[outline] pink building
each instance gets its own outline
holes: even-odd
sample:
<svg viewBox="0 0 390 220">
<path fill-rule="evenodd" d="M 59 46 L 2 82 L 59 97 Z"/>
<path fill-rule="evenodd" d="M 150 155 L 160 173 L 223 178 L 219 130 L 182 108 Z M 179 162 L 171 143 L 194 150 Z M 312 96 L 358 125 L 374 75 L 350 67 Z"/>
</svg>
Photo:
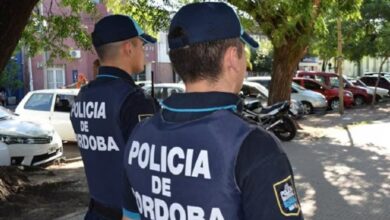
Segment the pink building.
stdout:
<svg viewBox="0 0 390 220">
<path fill-rule="evenodd" d="M 69 52 L 72 58 L 71 60 L 63 59 L 57 59 L 50 65 L 45 65 L 45 60 L 43 54 L 35 56 L 31 60 L 32 80 L 33 90 L 43 89 L 60 88 L 66 85 L 69 85 L 75 82 L 78 74 L 83 73 L 89 81 L 93 79 L 93 62 L 98 58 L 94 51 L 95 50 L 85 51 L 76 47 L 75 43 L 70 39 L 66 40 L 66 44 L 72 48 Z M 134 79 L 141 80 L 151 80 L 151 73 L 153 70 L 154 74 L 155 82 L 173 82 L 175 79 L 170 63 L 169 58 L 167 60 L 167 51 L 166 40 L 155 45 L 146 45 L 145 50 L 145 73 L 136 75 Z M 83 24 L 86 26 L 88 33 L 92 32 L 96 21 L 88 16 L 83 15 L 82 20 Z M 104 16 L 109 13 L 103 4 L 99 3 L 97 6 L 101 15 Z M 56 13 L 61 13 L 67 9 L 59 8 L 57 5 L 53 4 L 51 12 Z M 41 8 L 43 14 L 47 14 L 48 5 L 51 1 L 45 0 Z M 26 80 L 30 81 L 28 65 L 25 65 Z M 159 38 L 165 39 L 167 34 L 160 34 Z"/>
</svg>

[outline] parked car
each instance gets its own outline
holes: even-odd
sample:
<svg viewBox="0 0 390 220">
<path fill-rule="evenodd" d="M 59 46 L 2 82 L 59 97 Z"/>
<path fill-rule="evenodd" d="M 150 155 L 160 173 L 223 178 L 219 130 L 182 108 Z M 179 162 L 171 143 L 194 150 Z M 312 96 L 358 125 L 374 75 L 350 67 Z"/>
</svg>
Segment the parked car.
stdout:
<svg viewBox="0 0 390 220">
<path fill-rule="evenodd" d="M 63 152 L 63 145 L 60 137 L 53 127 L 47 124 L 25 121 L 10 111 L 0 106 L 0 165 L 16 165 L 33 166 L 43 164 L 49 162 L 62 156 Z"/>
<path fill-rule="evenodd" d="M 159 84 L 154 84 L 154 96 L 158 101 L 162 101 L 167 98 L 171 95 L 175 93 L 184 93 L 185 91 L 185 85 L 181 83 L 157 83 Z M 152 89 L 151 84 L 147 84 L 143 87 L 142 87 L 147 95 L 151 95 L 151 91 Z"/>
<path fill-rule="evenodd" d="M 354 103 L 356 106 L 360 106 L 364 104 L 364 103 L 368 104 L 371 103 L 373 96 L 371 93 L 371 91 L 366 88 L 355 86 L 349 81 L 344 78 L 343 81 L 345 90 L 352 92 L 354 99 Z M 339 86 L 339 82 L 338 75 L 334 73 L 322 72 L 310 72 L 301 71 L 296 74 L 297 77 L 310 78 L 316 80 L 332 88 L 338 88 Z"/>
<path fill-rule="evenodd" d="M 376 77 L 378 76 L 378 72 L 366 72 L 365 71 L 364 76 L 376 76 Z M 380 74 L 386 78 L 390 79 L 390 72 L 381 72 Z"/>
<path fill-rule="evenodd" d="M 321 94 L 317 92 L 311 91 L 304 88 L 297 84 L 293 83 L 292 82 L 291 89 L 291 98 L 293 99 L 301 102 L 304 108 L 304 113 L 306 114 L 317 113 L 324 113 L 328 107 L 328 103 L 325 97 Z M 259 77 L 248 77 L 248 81 L 259 83 L 268 89 L 271 81 L 271 77 L 269 76 L 263 76 Z"/>
<path fill-rule="evenodd" d="M 246 80 L 250 82 L 255 82 L 260 84 L 266 88 L 268 91 L 270 84 L 271 80 L 271 76 L 255 76 L 253 77 L 248 77 Z"/>
<path fill-rule="evenodd" d="M 369 75 L 361 77 L 360 80 L 366 84 L 368 86 L 375 87 L 378 75 L 377 74 L 375 75 Z M 378 87 L 389 90 L 389 92 L 390 92 L 390 77 L 388 78 L 384 76 L 381 76 L 378 85 Z"/>
<path fill-rule="evenodd" d="M 63 141 L 76 141 L 75 133 L 71 124 L 70 118 L 70 113 L 74 100 L 78 93 L 80 89 L 50 89 L 46 90 L 38 90 L 29 92 L 20 102 L 16 108 L 15 113 L 25 120 L 42 122 L 46 123 L 51 124 L 61 137 Z"/>
<path fill-rule="evenodd" d="M 390 93 L 388 89 L 384 89 L 384 88 L 377 87 L 376 90 L 376 101 L 380 101 L 379 100 L 384 98 L 388 96 L 390 96 Z M 356 80 L 351 80 L 351 81 L 354 85 L 363 87 L 368 88 L 371 92 L 373 95 L 375 91 L 375 86 L 369 86 L 367 85 L 362 81 L 358 79 Z"/>
<path fill-rule="evenodd" d="M 339 93 L 338 88 L 331 88 L 315 80 L 307 78 L 293 78 L 293 81 L 306 89 L 321 93 L 326 98 L 328 103 L 328 107 L 333 110 L 339 108 Z M 349 107 L 353 106 L 353 94 L 349 91 L 345 90 L 343 98 L 344 106 Z"/>
<path fill-rule="evenodd" d="M 244 100 L 244 104 L 252 109 L 257 108 L 264 107 L 268 106 L 268 97 L 269 93 L 268 89 L 261 85 L 261 84 L 254 82 L 244 81 L 243 86 L 241 90 L 242 95 L 245 97 Z M 294 99 L 291 99 L 290 107 L 290 111 L 294 114 L 296 118 L 301 118 L 304 114 L 304 108 L 301 102 Z"/>
</svg>

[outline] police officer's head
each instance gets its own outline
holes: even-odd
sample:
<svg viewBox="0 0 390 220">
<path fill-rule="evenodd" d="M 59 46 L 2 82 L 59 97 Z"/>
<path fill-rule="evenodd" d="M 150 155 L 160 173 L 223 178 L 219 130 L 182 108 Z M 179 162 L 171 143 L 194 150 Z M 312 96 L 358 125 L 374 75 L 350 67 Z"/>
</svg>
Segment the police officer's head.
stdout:
<svg viewBox="0 0 390 220">
<path fill-rule="evenodd" d="M 246 58 L 243 44 L 247 44 L 252 47 L 258 47 L 258 45 L 248 34 L 243 31 L 237 16 L 231 7 L 224 3 L 209 2 L 207 3 L 196 3 L 187 5 L 181 8 L 173 18 L 169 30 L 168 39 L 170 51 L 169 55 L 174 69 L 182 78 L 186 85 L 201 81 L 214 82 L 219 82 L 223 81 L 234 84 L 234 92 L 238 92 L 241 87 L 246 69 Z"/>
<path fill-rule="evenodd" d="M 103 18 L 95 24 L 95 28 L 92 34 L 92 41 L 102 65 L 106 65 L 115 66 L 121 68 L 129 73 L 138 73 L 143 71 L 144 65 L 144 52 L 143 45 L 146 43 L 153 43 L 157 41 L 150 36 L 144 33 L 144 32 L 139 26 L 131 17 L 122 15 L 110 15 Z"/>
</svg>

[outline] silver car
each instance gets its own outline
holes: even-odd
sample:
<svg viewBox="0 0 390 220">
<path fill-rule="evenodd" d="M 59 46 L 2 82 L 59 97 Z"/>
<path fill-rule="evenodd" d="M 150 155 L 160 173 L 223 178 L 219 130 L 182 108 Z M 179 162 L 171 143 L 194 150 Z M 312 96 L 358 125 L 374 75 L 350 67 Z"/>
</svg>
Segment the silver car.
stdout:
<svg viewBox="0 0 390 220">
<path fill-rule="evenodd" d="M 308 90 L 293 82 L 292 84 L 291 91 L 291 98 L 300 101 L 303 105 L 305 114 L 318 113 L 323 113 L 327 110 L 328 106 L 328 103 L 324 95 L 314 91 Z"/>
<path fill-rule="evenodd" d="M 304 114 L 319 113 L 323 113 L 327 110 L 328 106 L 328 104 L 326 98 L 321 94 L 320 93 L 309 90 L 306 89 L 293 82 L 292 84 L 291 91 L 291 99 L 293 99 L 301 102 L 304 108 Z M 269 76 L 263 76 L 259 77 L 248 77 L 247 81 L 255 82 L 260 84 L 267 88 L 268 88 L 271 81 L 271 77 Z"/>
</svg>

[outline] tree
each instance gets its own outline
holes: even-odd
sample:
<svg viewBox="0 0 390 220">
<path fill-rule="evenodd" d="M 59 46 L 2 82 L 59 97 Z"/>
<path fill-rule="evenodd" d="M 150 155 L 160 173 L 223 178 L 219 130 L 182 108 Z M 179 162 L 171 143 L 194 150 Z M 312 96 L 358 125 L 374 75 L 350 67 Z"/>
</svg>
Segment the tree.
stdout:
<svg viewBox="0 0 390 220">
<path fill-rule="evenodd" d="M 18 64 L 14 59 L 10 59 L 0 76 L 0 88 L 5 88 L 8 90 L 8 94 L 11 94 L 14 90 L 22 87 L 23 86 L 23 82 L 18 79 L 17 76 L 18 73 L 20 69 Z"/>
<path fill-rule="evenodd" d="M 338 7 L 342 11 L 355 12 L 361 4 L 361 0 L 345 0 L 341 6 L 338 6 L 334 0 L 298 0 L 294 1 L 284 0 L 265 0 L 259 1 L 227 0 L 239 9 L 245 12 L 254 19 L 264 34 L 266 34 L 271 41 L 274 47 L 273 67 L 272 78 L 270 88 L 269 105 L 278 101 L 290 99 L 291 84 L 292 78 L 299 62 L 306 52 L 315 30 L 324 30 L 325 27 L 322 21 L 324 17 L 330 8 Z"/>
<path fill-rule="evenodd" d="M 66 43 L 66 39 L 72 39 L 76 43 L 77 47 L 87 50 L 91 49 L 91 40 L 89 34 L 85 28 L 82 21 L 83 17 L 89 17 L 96 21 L 102 16 L 97 12 L 96 4 L 89 0 L 41 0 L 49 2 L 49 7 L 45 8 L 40 7 L 39 0 L 4 0 L 0 2 L 0 34 L 0 39 L 2 43 L 0 46 L 0 72 L 1 72 L 17 46 L 25 48 L 29 55 L 33 56 L 40 52 L 49 51 L 49 61 L 57 57 L 65 58 L 69 56 L 69 47 Z M 108 9 L 115 13 L 119 13 L 131 15 L 147 30 L 157 31 L 159 29 L 167 26 L 169 19 L 169 15 L 168 11 L 161 9 L 162 5 L 157 5 L 156 1 L 138 0 L 131 0 L 127 1 L 117 0 L 105 0 Z M 61 8 L 62 14 L 56 14 L 51 10 L 56 7 Z"/>
<path fill-rule="evenodd" d="M 13 52 L 18 42 L 31 14 L 34 7 L 37 4 L 38 0 L 2 0 L 0 3 L 0 42 L 2 42 L 0 45 L 0 72 L 2 71 L 7 63 Z"/>
</svg>

